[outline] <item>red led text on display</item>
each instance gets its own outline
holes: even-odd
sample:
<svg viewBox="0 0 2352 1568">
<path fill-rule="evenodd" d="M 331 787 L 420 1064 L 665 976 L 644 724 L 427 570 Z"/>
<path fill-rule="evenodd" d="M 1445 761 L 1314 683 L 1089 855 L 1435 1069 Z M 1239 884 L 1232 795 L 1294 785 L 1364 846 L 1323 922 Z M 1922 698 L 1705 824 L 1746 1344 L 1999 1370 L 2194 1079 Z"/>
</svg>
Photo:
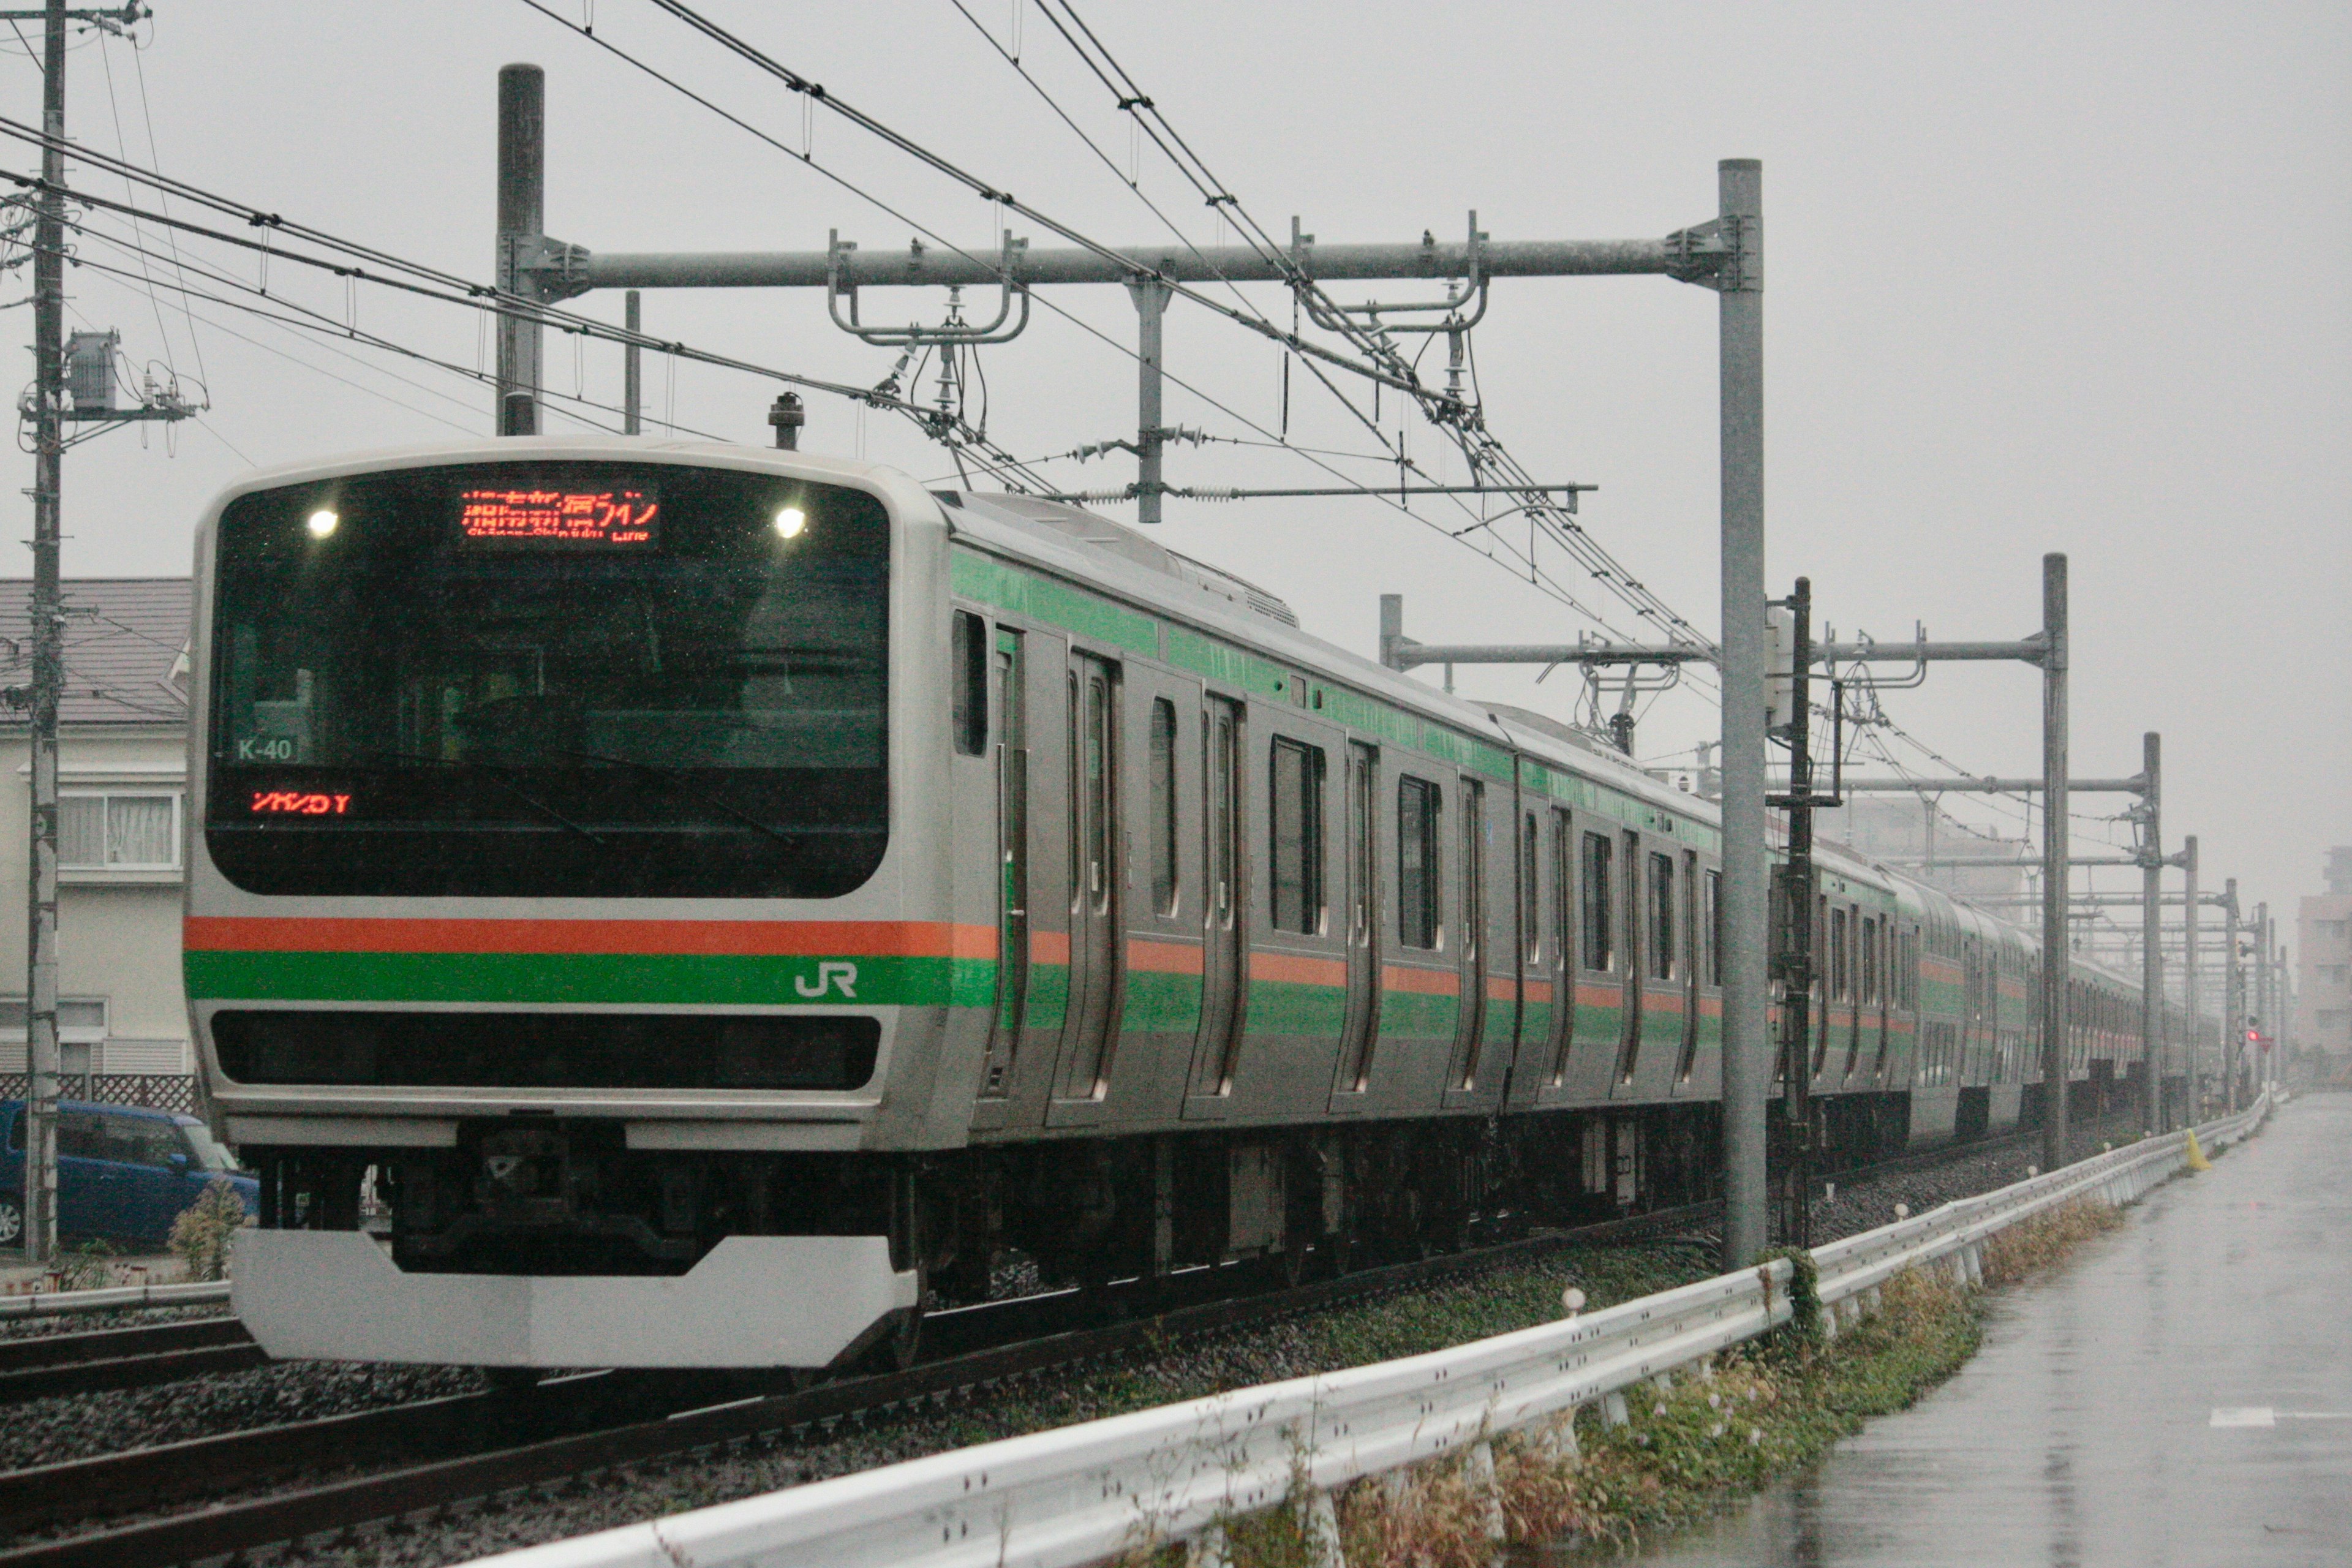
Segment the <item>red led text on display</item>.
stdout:
<svg viewBox="0 0 2352 1568">
<path fill-rule="evenodd" d="M 659 503 L 642 490 L 624 489 L 593 492 L 520 489 L 472 489 L 462 493 L 458 527 L 467 542 L 571 544 L 593 546 L 650 546 L 655 541 Z"/>
<path fill-rule="evenodd" d="M 352 796 L 311 792 L 277 790 L 254 792 L 248 812 L 254 815 L 298 815 L 317 816 L 346 814 Z"/>
</svg>

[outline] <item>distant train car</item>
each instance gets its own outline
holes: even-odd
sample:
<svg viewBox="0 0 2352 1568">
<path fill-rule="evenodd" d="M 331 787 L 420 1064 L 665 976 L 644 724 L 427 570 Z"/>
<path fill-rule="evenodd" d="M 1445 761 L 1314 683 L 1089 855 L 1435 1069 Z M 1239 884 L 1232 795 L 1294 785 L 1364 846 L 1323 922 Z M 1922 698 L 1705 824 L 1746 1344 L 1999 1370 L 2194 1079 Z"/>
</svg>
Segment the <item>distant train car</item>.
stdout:
<svg viewBox="0 0 2352 1568">
<path fill-rule="evenodd" d="M 823 1365 L 907 1350 L 926 1308 L 986 1299 L 1019 1259 L 1080 1285 L 1244 1263 L 1289 1275 L 1715 1193 L 1721 1048 L 1719 836 L 1714 809 L 1539 715 L 1454 700 L 1306 635 L 1277 598 L 1101 517 L 1030 498 L 925 491 L 894 470 L 790 452 L 631 439 L 524 438 L 407 449 L 251 475 L 216 500 L 199 531 L 186 984 L 213 1100 L 261 1184 L 261 1225 L 239 1244 L 237 1310 L 275 1355 L 516 1365 Z M 1821 856 L 1811 1086 L 1830 1160 L 2010 1127 L 2039 1103 L 2035 945 L 2026 934 L 1833 847 Z M 2074 1077 L 2105 1083 L 2138 1070 L 2136 998 L 2126 982 L 2079 966 Z M 390 1221 L 363 1226 L 365 1183 Z"/>
</svg>

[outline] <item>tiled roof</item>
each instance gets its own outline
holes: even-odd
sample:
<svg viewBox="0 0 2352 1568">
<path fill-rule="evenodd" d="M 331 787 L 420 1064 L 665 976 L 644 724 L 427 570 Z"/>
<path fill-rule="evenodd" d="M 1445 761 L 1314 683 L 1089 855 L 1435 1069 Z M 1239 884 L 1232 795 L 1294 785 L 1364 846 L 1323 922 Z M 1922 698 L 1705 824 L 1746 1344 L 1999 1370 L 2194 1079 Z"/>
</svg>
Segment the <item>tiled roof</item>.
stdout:
<svg viewBox="0 0 2352 1568">
<path fill-rule="evenodd" d="M 185 667 L 179 664 L 192 630 L 192 583 L 184 577 L 68 579 L 64 581 L 66 678 L 59 721 L 67 724 L 184 722 L 187 708 Z M 30 683 L 29 580 L 0 578 L 0 726 L 16 727 L 25 723 L 25 712 L 14 692 Z"/>
</svg>

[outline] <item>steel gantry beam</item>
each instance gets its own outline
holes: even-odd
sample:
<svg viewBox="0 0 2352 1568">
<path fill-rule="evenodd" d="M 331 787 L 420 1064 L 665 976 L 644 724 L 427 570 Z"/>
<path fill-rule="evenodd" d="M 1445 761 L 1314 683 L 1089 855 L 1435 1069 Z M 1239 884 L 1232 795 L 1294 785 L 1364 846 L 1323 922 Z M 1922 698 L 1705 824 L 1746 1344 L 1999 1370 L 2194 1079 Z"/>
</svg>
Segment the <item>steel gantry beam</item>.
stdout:
<svg viewBox="0 0 2352 1568">
<path fill-rule="evenodd" d="M 1724 974 L 1725 1262 L 1741 1268 L 1766 1246 L 1765 1108 L 1770 1076 L 1768 1042 L 1763 426 L 1763 243 L 1760 162 L 1746 158 L 1718 162 L 1717 216 L 1658 237 L 1582 241 L 1491 241 L 1472 219 L 1463 243 L 1321 245 L 1297 228 L 1287 250 L 1166 245 L 1032 249 L 1009 237 L 995 258 L 912 244 L 904 254 L 862 251 L 835 240 L 824 252 L 598 253 L 545 234 L 543 72 L 520 64 L 500 70 L 496 253 L 499 309 L 498 419 L 501 434 L 536 434 L 544 306 L 595 289 L 824 288 L 836 323 L 858 331 L 854 292 L 866 287 L 995 285 L 1025 313 L 1029 290 L 1060 285 L 1120 285 L 1131 291 L 1145 327 L 1139 360 L 1138 518 L 1154 521 L 1166 487 L 1158 460 L 1169 434 L 1159 411 L 1160 314 L 1171 295 L 1207 303 L 1196 284 L 1284 282 L 1322 324 L 1330 324 L 1315 283 L 1356 279 L 1459 280 L 1448 300 L 1482 310 L 1493 278 L 1657 276 L 1706 287 L 1717 293 L 1722 721 L 1724 920 L 1730 933 Z M 1300 354 L 1336 357 L 1294 332 L 1238 317 Z M 958 328 L 953 335 L 898 340 L 975 342 L 986 334 Z M 1444 330 L 1464 331 L 1474 318 L 1425 303 L 1447 312 Z M 1012 211 L 1013 198 L 999 190 L 982 192 Z M 845 322 L 837 306 L 845 295 L 853 301 Z"/>
<path fill-rule="evenodd" d="M 1309 236 L 1278 260 L 1251 246 L 1192 247 L 1171 241 L 1105 249 L 1020 247 L 1008 264 L 995 256 L 930 247 L 916 240 L 904 251 L 837 247 L 824 252 L 595 252 L 572 245 L 550 253 L 541 266 L 558 284 L 557 299 L 600 289 L 971 287 L 1125 284 L 1140 276 L 1170 284 L 1289 283 L 1293 273 L 1285 259 L 1318 281 L 1349 281 L 1657 275 L 1688 279 L 1714 269 L 1726 249 L 1709 237 L 1669 237 L 1582 241 L 1480 241 L 1474 255 L 1470 244 L 1426 237 L 1417 243 L 1318 244 Z"/>
<path fill-rule="evenodd" d="M 2049 781 L 2038 778 L 1955 778 L 1845 779 L 1842 787 L 1849 793 L 1987 794 L 2028 794 L 2044 791 Z M 2144 774 L 2126 778 L 2090 778 L 2067 780 L 2064 786 L 2068 792 L 2145 794 L 2149 784 Z"/>
<path fill-rule="evenodd" d="M 1892 856 L 1874 854 L 1870 858 L 1888 867 L 1905 869 L 1975 868 L 2040 868 L 2041 858 L 2037 855 L 2004 857 L 1991 856 Z M 2142 857 L 2133 856 L 2073 856 L 2067 860 L 2070 868 L 2101 868 L 2142 867 Z"/>
</svg>

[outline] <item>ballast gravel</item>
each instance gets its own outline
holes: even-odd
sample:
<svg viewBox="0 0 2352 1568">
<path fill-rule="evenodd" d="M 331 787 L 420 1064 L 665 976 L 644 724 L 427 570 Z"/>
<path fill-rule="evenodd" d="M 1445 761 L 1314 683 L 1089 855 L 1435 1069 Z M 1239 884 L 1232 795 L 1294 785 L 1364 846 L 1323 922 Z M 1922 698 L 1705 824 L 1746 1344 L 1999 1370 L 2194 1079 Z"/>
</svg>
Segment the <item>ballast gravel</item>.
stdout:
<svg viewBox="0 0 2352 1568">
<path fill-rule="evenodd" d="M 1829 1177 L 1835 1185 L 1835 1196 L 1816 1201 L 1812 1214 L 1815 1242 L 1843 1238 L 1889 1224 L 1896 1220 L 1895 1205 L 1902 1204 L 1912 1216 L 1924 1214 L 1942 1204 L 1991 1191 L 2025 1180 L 2042 1160 L 2038 1143 L 2030 1143 L 1959 1156 L 1924 1169 L 1892 1173 L 1853 1185 Z M 2085 1159 L 2109 1146 L 2119 1147 L 2135 1137 L 2125 1117 L 2070 1129 L 2070 1152 L 2074 1160 Z"/>
<path fill-rule="evenodd" d="M 477 1369 L 366 1363 L 289 1362 L 151 1386 L 37 1399 L 9 1405 L 0 1425 L 0 1469 L 14 1470 L 125 1450 L 478 1391 L 487 1385 Z"/>
<path fill-rule="evenodd" d="M 1379 1357 L 1334 1352 L 1349 1337 L 1330 1320 L 1377 1319 L 1398 1312 L 1441 1319 L 1494 1285 L 1474 1278 L 1392 1300 L 1342 1308 L 1328 1320 L 1295 1320 L 1187 1342 L 1146 1363 L 1131 1360 L 1073 1368 L 985 1393 L 971 1405 L 934 1413 L 877 1416 L 866 1426 L 845 1422 L 832 1436 L 791 1437 L 707 1455 L 625 1467 L 557 1488 L 512 1495 L 432 1519 L 373 1529 L 359 1538 L 297 1543 L 270 1554 L 283 1568 L 425 1568 L 624 1525 L 1034 1431 L 1063 1426 L 1127 1411 L 1332 1370 Z M 1584 1288 L 1594 1307 L 1705 1276 L 1713 1270 L 1712 1248 L 1687 1239 L 1602 1249 L 1570 1249 L 1508 1271 L 1517 1279 L 1541 1279 L 1540 1294 L 1554 1301 L 1567 1282 Z M 1641 1283 L 1612 1290 L 1610 1280 L 1637 1276 Z"/>
</svg>

